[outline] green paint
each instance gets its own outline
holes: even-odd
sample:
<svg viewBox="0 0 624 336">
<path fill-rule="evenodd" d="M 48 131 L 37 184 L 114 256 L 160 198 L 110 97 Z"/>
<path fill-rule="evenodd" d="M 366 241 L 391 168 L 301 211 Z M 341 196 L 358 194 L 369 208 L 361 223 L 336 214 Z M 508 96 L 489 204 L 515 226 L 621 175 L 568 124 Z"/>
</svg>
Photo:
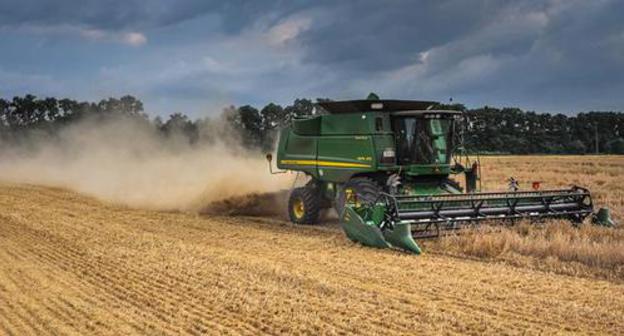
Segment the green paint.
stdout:
<svg viewBox="0 0 624 336">
<path fill-rule="evenodd" d="M 401 192 L 408 194 L 434 194 L 448 192 L 435 181 L 445 179 L 451 173 L 450 156 L 448 146 L 450 139 L 449 128 L 453 121 L 454 112 L 431 112 L 417 111 L 411 114 L 403 111 L 384 111 L 363 110 L 347 113 L 324 114 L 303 119 L 294 119 L 291 127 L 284 128 L 280 135 L 277 154 L 277 164 L 280 169 L 300 171 L 314 178 L 320 186 L 321 197 L 330 202 L 334 200 L 344 184 L 355 175 L 384 179 L 392 173 L 399 173 L 403 176 Z M 386 210 L 383 205 L 377 205 L 367 208 L 359 208 L 349 205 L 341 215 L 341 225 L 349 238 L 368 246 L 385 247 L 393 246 L 420 254 L 420 250 L 409 234 L 409 225 L 398 225 L 384 231 L 379 228 Z M 397 134 L 393 124 L 408 119 L 410 127 L 416 125 L 421 132 L 421 139 L 432 142 L 427 144 L 418 141 L 417 134 L 406 134 L 414 143 L 410 144 L 410 162 L 400 163 L 399 158 L 408 155 L 397 148 Z M 416 152 L 418 143 L 430 157 L 420 157 Z M 419 176 L 438 177 L 432 182 L 419 182 Z M 387 102 L 371 96 L 371 104 L 385 104 Z M 389 150 L 395 152 L 395 157 L 383 158 L 384 152 Z"/>
<path fill-rule="evenodd" d="M 384 217 L 385 207 L 382 205 L 375 205 L 367 208 L 363 207 L 359 208 L 349 205 L 344 210 L 340 220 L 341 226 L 349 239 L 367 246 L 379 248 L 386 248 L 393 247 L 417 254 L 421 253 L 420 248 L 411 236 L 410 224 L 396 224 L 393 228 L 382 230 L 378 227 Z"/>
<path fill-rule="evenodd" d="M 312 177 L 319 189 L 319 194 L 325 204 L 331 204 L 344 189 L 344 185 L 354 177 L 365 177 L 377 183 L 385 191 L 403 195 L 422 196 L 415 199 L 425 200 L 441 194 L 458 194 L 463 192 L 447 181 L 451 175 L 464 174 L 469 193 L 478 191 L 478 171 L 473 167 L 463 167 L 455 165 L 451 158 L 457 144 L 453 143 L 453 132 L 459 112 L 429 110 L 430 102 L 387 101 L 371 96 L 371 100 L 327 103 L 322 107 L 330 109 L 332 113 L 293 120 L 293 125 L 282 130 L 279 139 L 277 158 L 277 168 L 302 172 Z M 365 245 L 383 248 L 394 247 L 418 254 L 422 252 L 411 236 L 410 223 L 386 223 L 386 204 L 360 206 L 356 204 L 346 204 L 341 214 L 341 226 L 350 239 Z M 400 210 L 422 210 L 431 211 L 431 203 L 403 201 L 399 204 Z M 508 196 L 487 198 L 487 206 L 502 207 L 508 205 Z M 607 210 L 601 210 L 595 221 L 604 225 L 613 224 Z M 399 175 L 401 184 L 392 189 L 385 187 L 390 175 Z M 478 194 L 473 194 L 474 198 L 468 202 L 454 205 L 469 208 L 478 198 Z M 535 200 L 521 199 L 516 201 L 518 205 L 534 205 Z"/>
<path fill-rule="evenodd" d="M 383 234 L 377 225 L 372 221 L 365 221 L 361 215 L 355 209 L 348 205 L 344 210 L 340 220 L 341 226 L 349 239 L 367 246 L 381 248 L 387 248 L 392 246 L 384 239 Z"/>
</svg>

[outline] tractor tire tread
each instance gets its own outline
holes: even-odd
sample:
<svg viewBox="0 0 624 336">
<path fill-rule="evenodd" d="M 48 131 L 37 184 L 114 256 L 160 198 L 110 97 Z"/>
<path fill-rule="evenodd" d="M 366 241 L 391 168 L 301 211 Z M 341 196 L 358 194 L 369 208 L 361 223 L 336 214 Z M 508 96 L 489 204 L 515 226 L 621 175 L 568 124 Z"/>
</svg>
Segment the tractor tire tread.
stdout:
<svg viewBox="0 0 624 336">
<path fill-rule="evenodd" d="M 355 189 L 358 194 L 363 195 L 372 195 L 376 198 L 378 194 L 382 191 L 382 189 L 377 182 L 373 179 L 369 177 L 354 177 L 344 184 L 343 189 L 351 188 Z M 336 210 L 340 216 L 345 203 L 344 194 L 341 194 L 336 202 Z M 365 203 L 369 202 L 373 202 L 374 200 L 370 199 L 368 200 L 364 200 Z"/>
<path fill-rule="evenodd" d="M 300 187 L 293 189 L 289 198 L 288 207 L 289 217 L 292 222 L 298 224 L 315 224 L 318 222 L 321 205 L 321 199 L 317 189 L 311 186 L 307 186 L 303 187 Z M 294 214 L 293 207 L 293 203 L 296 198 L 301 198 L 304 204 L 304 213 L 303 217 L 299 218 Z"/>
</svg>

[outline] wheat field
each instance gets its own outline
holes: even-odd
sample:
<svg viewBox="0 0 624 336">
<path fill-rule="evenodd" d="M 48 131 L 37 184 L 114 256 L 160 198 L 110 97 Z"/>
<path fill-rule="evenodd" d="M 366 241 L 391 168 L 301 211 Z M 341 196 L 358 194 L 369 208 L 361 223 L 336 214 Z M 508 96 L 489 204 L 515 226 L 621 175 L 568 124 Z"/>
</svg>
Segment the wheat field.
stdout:
<svg viewBox="0 0 624 336">
<path fill-rule="evenodd" d="M 480 260 L 503 261 L 509 264 L 576 276 L 586 276 L 620 280 L 624 280 L 624 230 L 585 225 L 577 229 L 571 226 L 569 222 L 550 220 L 543 223 L 534 223 L 522 222 L 512 227 L 480 227 L 473 234 L 455 235 L 431 242 L 427 242 L 430 251 L 464 257 L 474 257 Z M 506 180 L 512 176 L 520 181 L 522 189 L 531 189 L 531 181 L 540 181 L 542 189 L 568 188 L 572 185 L 583 186 L 591 190 L 595 209 L 607 206 L 611 211 L 612 217 L 618 222 L 622 222 L 624 211 L 624 158 L 619 156 L 498 156 L 482 158 L 483 168 L 483 188 L 490 190 L 500 190 L 505 188 Z"/>
<path fill-rule="evenodd" d="M 150 211 L 110 204 L 66 190 L 32 185 L 0 183 L 0 335 L 113 335 L 146 334 L 150 335 L 205 334 L 256 335 L 261 334 L 343 335 L 418 334 L 624 334 L 624 274 L 622 270 L 623 230 L 586 226 L 576 229 L 559 222 L 530 225 L 524 222 L 510 228 L 490 229 L 424 242 L 426 253 L 418 257 L 396 251 L 365 248 L 348 241 L 333 220 L 317 226 L 295 226 L 280 218 Z M 624 157 L 523 156 L 483 158 L 484 188 L 504 189 L 506 177 L 513 176 L 525 183 L 538 179 L 545 188 L 577 184 L 591 188 L 597 206 L 609 206 L 619 222 L 624 211 Z"/>
</svg>

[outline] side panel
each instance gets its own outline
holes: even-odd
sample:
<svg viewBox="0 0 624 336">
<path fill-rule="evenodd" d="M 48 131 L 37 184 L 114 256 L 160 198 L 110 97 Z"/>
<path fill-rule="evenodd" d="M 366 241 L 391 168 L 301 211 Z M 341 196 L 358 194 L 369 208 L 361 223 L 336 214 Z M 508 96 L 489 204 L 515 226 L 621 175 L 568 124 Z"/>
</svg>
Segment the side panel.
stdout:
<svg viewBox="0 0 624 336">
<path fill-rule="evenodd" d="M 317 165 L 316 164 L 318 137 L 314 136 L 301 136 L 294 133 L 291 128 L 286 128 L 281 131 L 277 155 L 277 167 L 280 169 L 300 171 L 307 173 L 315 177 L 318 177 Z"/>
<path fill-rule="evenodd" d="M 319 177 L 323 180 L 330 182 L 345 182 L 354 174 L 365 172 L 372 172 L 376 171 L 376 154 L 372 136 L 364 135 L 337 135 L 333 136 L 322 136 L 318 141 L 318 156 L 317 160 Z"/>
<path fill-rule="evenodd" d="M 375 150 L 376 151 L 375 155 L 375 159 L 379 164 L 380 168 L 390 168 L 396 166 L 396 159 L 386 160 L 386 162 L 382 162 L 382 158 L 384 150 L 388 149 L 392 150 L 396 152 L 396 147 L 393 135 L 391 134 L 381 134 L 374 136 Z"/>
<path fill-rule="evenodd" d="M 291 129 L 297 134 L 300 135 L 312 136 L 316 136 L 320 135 L 321 123 L 322 116 L 316 116 L 318 117 L 303 119 L 297 119 L 293 120 Z"/>
<path fill-rule="evenodd" d="M 353 113 L 352 114 L 330 115 L 326 115 L 322 116 L 321 127 L 321 135 L 324 137 L 334 135 L 345 135 L 349 134 L 356 135 L 367 135 L 373 133 L 372 125 L 374 113 Z"/>
<path fill-rule="evenodd" d="M 375 172 L 380 168 L 385 169 L 390 169 L 394 168 L 394 162 L 381 165 L 380 160 L 384 149 L 394 147 L 394 140 L 392 133 L 388 132 L 389 124 L 389 117 L 377 113 L 356 113 L 340 115 L 325 115 L 314 118 L 314 122 L 319 122 L 321 136 L 309 134 L 302 135 L 301 131 L 288 127 L 282 130 L 278 146 L 277 161 L 277 168 L 304 172 L 326 182 L 344 183 L 355 174 Z M 304 121 L 296 121 L 299 128 L 310 126 Z"/>
</svg>

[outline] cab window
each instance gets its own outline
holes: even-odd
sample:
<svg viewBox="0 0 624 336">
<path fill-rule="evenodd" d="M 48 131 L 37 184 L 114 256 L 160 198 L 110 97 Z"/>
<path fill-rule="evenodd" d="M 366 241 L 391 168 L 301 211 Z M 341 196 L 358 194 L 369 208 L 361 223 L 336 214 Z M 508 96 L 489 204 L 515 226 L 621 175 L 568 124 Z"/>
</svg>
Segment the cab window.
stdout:
<svg viewBox="0 0 624 336">
<path fill-rule="evenodd" d="M 378 132 L 382 132 L 383 130 L 383 119 L 381 117 L 377 117 L 375 120 L 375 130 Z"/>
</svg>

